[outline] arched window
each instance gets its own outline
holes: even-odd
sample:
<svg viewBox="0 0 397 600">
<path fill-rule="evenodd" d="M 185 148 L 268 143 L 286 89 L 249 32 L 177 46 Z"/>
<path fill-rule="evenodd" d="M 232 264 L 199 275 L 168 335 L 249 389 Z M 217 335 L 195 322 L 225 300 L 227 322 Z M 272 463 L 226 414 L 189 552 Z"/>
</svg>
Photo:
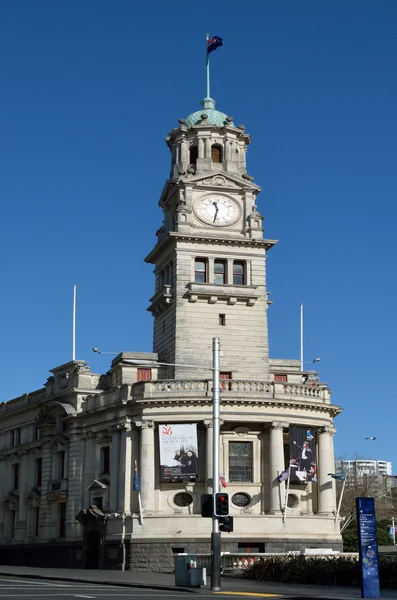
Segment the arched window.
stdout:
<svg viewBox="0 0 397 600">
<path fill-rule="evenodd" d="M 211 159 L 213 163 L 222 163 L 222 146 L 218 144 L 214 144 L 211 148 Z"/>
<path fill-rule="evenodd" d="M 192 146 L 190 147 L 189 156 L 189 164 L 195 166 L 197 161 L 198 155 L 198 147 L 196 146 Z"/>
</svg>

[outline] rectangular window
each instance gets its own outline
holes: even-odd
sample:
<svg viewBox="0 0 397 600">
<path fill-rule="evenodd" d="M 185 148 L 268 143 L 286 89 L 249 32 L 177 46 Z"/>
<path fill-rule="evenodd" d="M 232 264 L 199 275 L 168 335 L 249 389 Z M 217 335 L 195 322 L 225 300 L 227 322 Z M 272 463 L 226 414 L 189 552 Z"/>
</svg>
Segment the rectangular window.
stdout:
<svg viewBox="0 0 397 600">
<path fill-rule="evenodd" d="M 195 262 L 195 282 L 198 283 L 206 283 L 208 280 L 208 263 L 206 259 L 196 259 Z"/>
<path fill-rule="evenodd" d="M 16 428 L 16 429 L 10 431 L 10 444 L 12 447 L 20 445 L 21 430 L 20 428 Z"/>
<path fill-rule="evenodd" d="M 152 373 L 151 369 L 142 368 L 138 368 L 137 371 L 137 381 L 151 381 L 152 377 Z"/>
<path fill-rule="evenodd" d="M 66 533 L 66 502 L 64 502 L 59 504 L 59 536 L 60 538 L 64 538 Z"/>
<path fill-rule="evenodd" d="M 226 315 L 224 314 L 219 314 L 218 320 L 218 324 L 221 326 L 225 326 L 226 324 Z"/>
<path fill-rule="evenodd" d="M 221 390 L 225 391 L 226 390 L 230 390 L 231 388 L 232 373 L 230 372 L 221 372 L 220 375 L 220 384 Z"/>
<path fill-rule="evenodd" d="M 13 486 L 13 490 L 18 490 L 19 488 L 19 463 L 16 463 L 12 465 L 12 472 L 13 482 L 12 480 Z"/>
<path fill-rule="evenodd" d="M 248 482 L 252 481 L 252 442 L 229 442 L 229 481 Z"/>
<path fill-rule="evenodd" d="M 36 459 L 35 464 L 35 485 L 37 486 L 41 486 L 42 480 L 42 459 L 41 457 Z"/>
<path fill-rule="evenodd" d="M 34 527 L 35 537 L 38 537 L 39 535 L 39 526 L 40 514 L 40 510 L 37 506 L 34 510 Z"/>
<path fill-rule="evenodd" d="M 101 448 L 101 475 L 106 475 L 110 474 L 110 446 L 105 446 Z"/>
<path fill-rule="evenodd" d="M 287 375 L 285 374 L 276 374 L 274 377 L 274 381 L 276 382 L 287 383 Z"/>
<path fill-rule="evenodd" d="M 103 508 L 103 499 L 100 495 L 100 497 L 97 497 L 93 498 L 93 504 L 98 507 L 101 511 Z"/>
<path fill-rule="evenodd" d="M 65 477 L 65 451 L 63 451 L 59 453 L 59 479 L 64 479 Z"/>
<path fill-rule="evenodd" d="M 226 274 L 226 265 L 225 261 L 221 260 L 215 260 L 214 263 L 214 283 L 218 285 L 221 285 L 226 283 L 225 272 Z"/>
<path fill-rule="evenodd" d="M 236 285 L 244 285 L 245 283 L 245 263 L 241 261 L 234 261 L 233 264 L 233 284 Z"/>
<path fill-rule="evenodd" d="M 16 516 L 16 511 L 14 510 L 12 511 L 11 512 L 11 538 L 14 538 L 15 534 Z"/>
</svg>

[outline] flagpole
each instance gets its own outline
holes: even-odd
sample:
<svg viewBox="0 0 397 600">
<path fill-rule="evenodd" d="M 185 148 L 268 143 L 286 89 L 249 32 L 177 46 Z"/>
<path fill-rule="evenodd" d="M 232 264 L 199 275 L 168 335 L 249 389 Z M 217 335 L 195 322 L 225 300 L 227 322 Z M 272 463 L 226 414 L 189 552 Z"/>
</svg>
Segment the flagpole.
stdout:
<svg viewBox="0 0 397 600">
<path fill-rule="evenodd" d="M 283 516 L 283 520 L 284 524 L 286 522 L 287 512 L 287 507 L 289 490 L 290 478 L 291 471 L 289 468 L 288 480 L 287 478 L 286 486 L 285 499 Z"/>
<path fill-rule="evenodd" d="M 207 87 L 206 97 L 209 98 L 210 96 L 210 79 L 209 62 L 208 41 L 210 39 L 210 35 L 206 33 L 206 89 Z"/>
<path fill-rule="evenodd" d="M 300 307 L 300 357 L 301 369 L 301 373 L 303 370 L 303 305 L 301 302 Z"/>
<path fill-rule="evenodd" d="M 142 505 L 141 502 L 141 493 L 139 490 L 138 495 L 139 510 L 140 520 L 140 525 L 143 525 Z"/>
<path fill-rule="evenodd" d="M 346 476 L 343 482 L 341 493 L 339 500 L 337 511 L 335 517 L 335 523 L 336 523 L 339 517 L 340 510 L 344 492 L 345 488 L 346 480 Z"/>
<path fill-rule="evenodd" d="M 73 315 L 72 336 L 72 360 L 74 361 L 76 358 L 76 284 L 74 284 L 73 303 Z"/>
</svg>

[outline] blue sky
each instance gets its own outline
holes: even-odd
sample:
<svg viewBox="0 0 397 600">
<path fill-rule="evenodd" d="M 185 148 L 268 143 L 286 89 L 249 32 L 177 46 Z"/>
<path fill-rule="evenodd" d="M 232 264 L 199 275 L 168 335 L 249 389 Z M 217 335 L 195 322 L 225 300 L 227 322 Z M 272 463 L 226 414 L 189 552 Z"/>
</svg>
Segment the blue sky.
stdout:
<svg viewBox="0 0 397 600">
<path fill-rule="evenodd" d="M 397 468 L 397 450 L 394 442 L 397 395 L 394 386 L 397 328 L 395 316 L 397 185 L 396 47 L 397 7 L 395 0 L 334 2 L 319 0 L 232 1 L 190 5 L 183 1 L 138 3 L 127 0 L 5 0 L 0 7 L 1 94 L 0 99 L 1 296 L 2 401 L 43 386 L 49 369 L 70 360 L 73 283 L 78 288 L 77 357 L 88 361 L 94 371 L 107 371 L 109 358 L 92 354 L 93 345 L 111 351 L 151 351 L 152 319 L 146 309 L 153 290 L 152 267 L 142 261 L 154 244 L 162 213 L 156 204 L 169 171 L 169 152 L 163 139 L 179 119 L 196 110 L 205 94 L 204 33 L 222 36 L 225 44 L 212 55 L 212 93 L 218 108 L 245 125 L 252 138 L 247 168 L 262 188 L 258 206 L 265 216 L 266 236 L 280 240 L 268 257 L 268 284 L 274 304 L 269 309 L 271 356 L 299 358 L 299 305 L 305 303 L 305 359 L 321 356 L 321 375 L 334 391 L 333 401 L 345 408 L 337 419 L 336 454 L 392 460 Z M 367 435 L 380 436 L 376 442 L 364 442 Z"/>
</svg>

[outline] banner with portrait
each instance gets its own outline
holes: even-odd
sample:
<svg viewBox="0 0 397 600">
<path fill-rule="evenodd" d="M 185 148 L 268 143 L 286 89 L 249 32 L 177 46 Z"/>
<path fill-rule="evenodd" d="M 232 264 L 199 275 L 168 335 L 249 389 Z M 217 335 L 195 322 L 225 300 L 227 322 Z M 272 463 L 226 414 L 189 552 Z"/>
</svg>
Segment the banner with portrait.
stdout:
<svg viewBox="0 0 397 600">
<path fill-rule="evenodd" d="M 303 484 L 307 482 L 313 482 L 317 483 L 316 443 L 316 429 L 303 426 L 289 426 L 290 475 L 290 484 L 294 483 Z"/>
<path fill-rule="evenodd" d="M 197 428 L 196 424 L 159 424 L 160 471 L 160 478 L 162 482 L 190 480 L 196 480 L 198 477 L 198 457 Z"/>
</svg>

